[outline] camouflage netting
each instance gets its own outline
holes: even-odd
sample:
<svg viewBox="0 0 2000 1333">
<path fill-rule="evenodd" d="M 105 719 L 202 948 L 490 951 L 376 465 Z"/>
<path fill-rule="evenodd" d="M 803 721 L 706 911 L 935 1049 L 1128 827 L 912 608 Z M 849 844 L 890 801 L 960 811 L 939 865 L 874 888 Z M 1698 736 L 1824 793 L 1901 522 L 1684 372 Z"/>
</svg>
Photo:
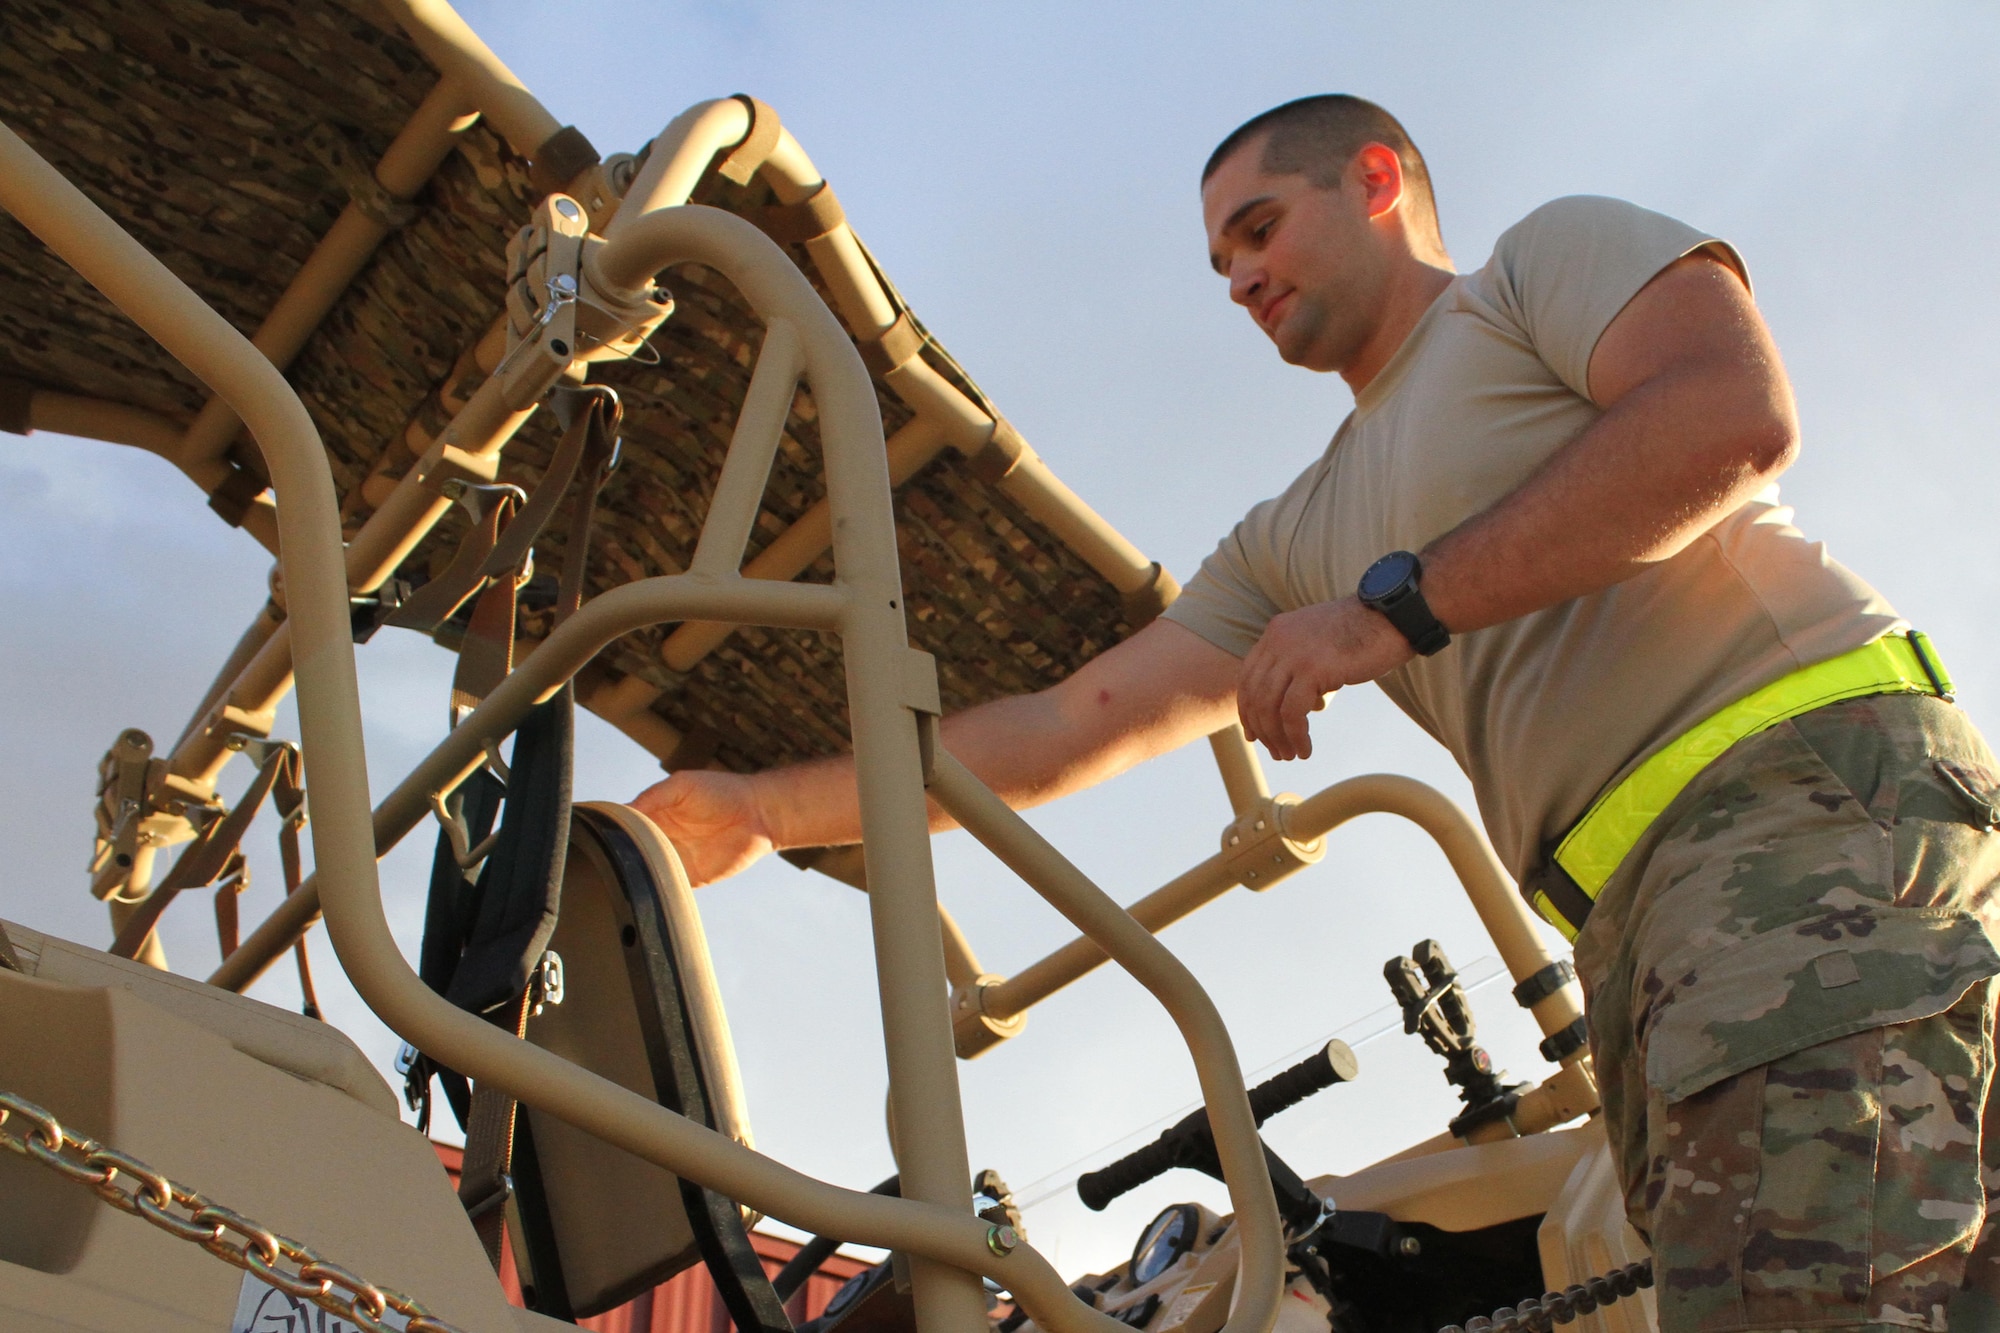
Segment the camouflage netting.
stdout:
<svg viewBox="0 0 2000 1333">
<path fill-rule="evenodd" d="M 0 116 L 241 330 L 252 332 L 344 206 L 339 159 L 372 165 L 435 81 L 435 73 L 393 25 L 363 0 L 323 0 L 283 6 L 202 1 L 16 0 L 0 11 Z M 287 372 L 322 432 L 350 531 L 371 512 L 369 500 L 415 460 L 407 439 L 433 437 L 478 383 L 468 352 L 501 312 L 506 238 L 527 219 L 533 198 L 526 167 L 497 136 L 475 126 L 418 198 L 414 222 L 392 234 Z M 912 641 L 936 655 L 949 708 L 1052 683 L 1130 632 L 1115 590 L 1009 499 L 947 451 L 902 488 L 896 502 Z M 595 369 L 593 379 L 616 385 L 626 401 L 624 463 L 606 485 L 586 581 L 589 592 L 682 567 L 689 557 L 755 357 L 760 329 L 725 278 L 693 266 L 666 275 L 678 309 L 652 341 L 661 363 Z M 672 625 L 637 632 L 610 646 L 592 668 L 599 678 L 636 674 L 664 689 L 655 711 L 730 767 L 748 769 L 845 748 L 845 700 L 837 645 L 805 633 L 742 630 L 684 674 L 667 668 L 658 650 Z M 0 377 L 191 419 L 206 397 L 194 379 L 12 220 L 0 214 Z M 751 544 L 752 556 L 823 495 L 813 404 L 799 395 Z M 500 477 L 532 488 L 553 449 L 555 430 L 543 411 L 507 446 Z M 415 552 L 401 573 L 419 583 L 449 560 L 461 529 L 454 516 Z M 709 174 L 696 200 L 751 213 L 770 197 Z M 922 355 L 978 401 L 979 391 L 934 343 Z M 907 407 L 877 386 L 888 434 L 910 419 Z M 563 561 L 560 530 L 537 548 L 548 567 Z M 242 441 L 231 454 L 247 470 L 262 466 Z M 830 580 L 831 557 L 822 557 L 803 577 Z M 820 279 L 801 245 L 790 252 L 817 285 Z"/>
</svg>

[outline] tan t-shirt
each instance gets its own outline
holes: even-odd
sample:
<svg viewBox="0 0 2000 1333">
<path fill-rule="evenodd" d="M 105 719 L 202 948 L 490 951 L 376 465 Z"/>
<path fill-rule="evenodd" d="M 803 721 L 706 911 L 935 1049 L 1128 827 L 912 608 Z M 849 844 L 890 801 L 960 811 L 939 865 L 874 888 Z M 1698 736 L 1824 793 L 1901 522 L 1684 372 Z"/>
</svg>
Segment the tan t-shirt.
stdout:
<svg viewBox="0 0 2000 1333">
<path fill-rule="evenodd" d="M 1741 260 L 1728 245 L 1674 220 L 1615 199 L 1576 196 L 1545 204 L 1503 235 L 1484 269 L 1454 279 L 1365 392 L 1322 456 L 1279 496 L 1255 507 L 1221 543 L 1165 616 L 1235 655 L 1247 655 L 1274 614 L 1351 595 L 1366 566 L 1389 551 L 1421 548 L 1502 498 L 1601 414 L 1587 395 L 1586 372 L 1597 338 L 1651 277 L 1679 257 L 1707 246 L 1741 272 Z M 1583 812 L 1597 793 L 1678 734 L 1732 700 L 1801 666 L 1836 655 L 1904 625 L 1884 599 L 1794 528 L 1773 487 L 1673 557 L 1610 589 L 1457 638 L 1439 655 L 1416 659 L 1379 681 L 1390 699 L 1451 751 L 1471 779 L 1485 825 L 1501 857 L 1520 876 Z"/>
</svg>

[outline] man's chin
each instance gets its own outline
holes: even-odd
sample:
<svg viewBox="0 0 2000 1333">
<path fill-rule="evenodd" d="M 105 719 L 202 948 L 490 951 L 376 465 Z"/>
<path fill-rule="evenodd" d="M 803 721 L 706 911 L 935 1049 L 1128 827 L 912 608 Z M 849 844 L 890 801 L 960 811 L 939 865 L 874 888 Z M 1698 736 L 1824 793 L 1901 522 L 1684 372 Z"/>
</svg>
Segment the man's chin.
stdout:
<svg viewBox="0 0 2000 1333">
<path fill-rule="evenodd" d="M 1316 346 L 1312 339 L 1304 337 L 1290 338 L 1274 335 L 1272 340 L 1282 360 L 1289 364 L 1320 373 L 1330 373 L 1339 369 L 1338 360 L 1327 356 L 1324 349 Z"/>
</svg>

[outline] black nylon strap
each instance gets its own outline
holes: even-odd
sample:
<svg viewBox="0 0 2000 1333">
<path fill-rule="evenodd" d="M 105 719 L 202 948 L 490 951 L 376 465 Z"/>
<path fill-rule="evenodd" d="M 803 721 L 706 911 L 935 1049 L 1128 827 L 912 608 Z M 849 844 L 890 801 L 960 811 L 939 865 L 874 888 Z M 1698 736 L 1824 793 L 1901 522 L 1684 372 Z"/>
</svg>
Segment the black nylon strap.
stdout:
<svg viewBox="0 0 2000 1333">
<path fill-rule="evenodd" d="M 573 695 L 567 686 L 531 712 L 516 732 L 504 819 L 476 889 L 467 941 L 445 993 L 447 999 L 472 1012 L 487 1014 L 521 996 L 555 929 L 564 857 L 569 835 L 573 729 Z"/>
<path fill-rule="evenodd" d="M 1549 964 L 1515 986 L 1512 993 L 1518 1005 L 1529 1008 L 1559 991 L 1576 978 L 1575 966 L 1567 959 L 1559 959 Z"/>
<path fill-rule="evenodd" d="M 1579 1017 L 1566 1027 L 1540 1041 L 1538 1048 L 1543 1058 L 1551 1063 L 1558 1063 L 1571 1054 L 1584 1048 L 1588 1041 L 1588 1030 L 1586 1018 Z"/>
<path fill-rule="evenodd" d="M 1580 932 L 1587 921 L 1594 904 L 1592 899 L 1550 854 L 1545 854 L 1540 861 L 1521 882 L 1519 889 L 1532 908 L 1541 912 L 1534 899 L 1537 893 L 1544 895 L 1552 908 L 1566 921 L 1572 930 Z"/>
</svg>

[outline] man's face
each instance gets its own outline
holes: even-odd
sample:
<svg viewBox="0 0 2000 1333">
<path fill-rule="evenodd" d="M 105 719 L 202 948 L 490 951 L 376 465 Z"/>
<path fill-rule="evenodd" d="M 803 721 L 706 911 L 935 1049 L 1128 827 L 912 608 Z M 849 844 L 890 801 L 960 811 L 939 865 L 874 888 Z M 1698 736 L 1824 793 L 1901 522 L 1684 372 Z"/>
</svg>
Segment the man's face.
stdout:
<svg viewBox="0 0 2000 1333">
<path fill-rule="evenodd" d="M 1246 308 L 1286 362 L 1326 373 L 1343 370 L 1374 333 L 1387 303 L 1389 267 L 1381 240 L 1369 222 L 1367 190 L 1352 165 L 1341 189 L 1318 188 L 1303 174 L 1270 175 L 1262 169 L 1263 139 L 1247 143 L 1219 166 L 1202 190 L 1204 218 L 1212 266 L 1229 280 L 1231 299 Z"/>
</svg>

